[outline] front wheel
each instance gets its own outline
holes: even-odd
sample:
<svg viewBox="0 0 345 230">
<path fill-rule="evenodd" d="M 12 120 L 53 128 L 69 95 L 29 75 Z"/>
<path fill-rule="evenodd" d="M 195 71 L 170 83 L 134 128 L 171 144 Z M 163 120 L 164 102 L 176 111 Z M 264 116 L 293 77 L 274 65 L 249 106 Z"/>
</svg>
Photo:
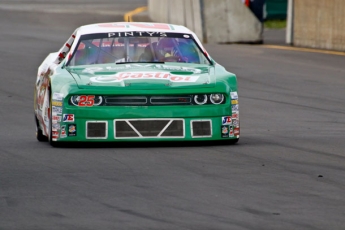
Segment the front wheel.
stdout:
<svg viewBox="0 0 345 230">
<path fill-rule="evenodd" d="M 237 143 L 239 140 L 239 138 L 235 138 L 237 139 L 233 139 L 227 140 L 227 144 L 229 145 L 233 145 Z"/>
<path fill-rule="evenodd" d="M 44 135 L 43 136 L 43 131 L 41 129 L 39 125 L 39 123 L 35 115 L 36 129 L 36 137 L 39 142 L 45 142 L 49 139 Z"/>
</svg>

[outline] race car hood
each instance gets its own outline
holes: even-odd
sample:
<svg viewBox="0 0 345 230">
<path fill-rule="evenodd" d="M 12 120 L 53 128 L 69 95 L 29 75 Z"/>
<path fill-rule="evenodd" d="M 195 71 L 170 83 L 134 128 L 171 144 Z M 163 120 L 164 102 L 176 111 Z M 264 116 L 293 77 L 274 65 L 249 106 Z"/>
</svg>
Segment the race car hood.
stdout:
<svg viewBox="0 0 345 230">
<path fill-rule="evenodd" d="M 179 87 L 188 88 L 205 88 L 214 87 L 216 82 L 214 74 L 214 67 L 207 65 L 195 65 L 191 66 L 190 64 L 175 65 L 171 64 L 124 64 L 118 65 L 105 65 L 94 67 L 79 67 L 68 67 L 66 68 L 75 79 L 79 87 L 84 89 L 102 86 L 103 87 L 126 87 L 126 89 L 166 89 Z"/>
</svg>

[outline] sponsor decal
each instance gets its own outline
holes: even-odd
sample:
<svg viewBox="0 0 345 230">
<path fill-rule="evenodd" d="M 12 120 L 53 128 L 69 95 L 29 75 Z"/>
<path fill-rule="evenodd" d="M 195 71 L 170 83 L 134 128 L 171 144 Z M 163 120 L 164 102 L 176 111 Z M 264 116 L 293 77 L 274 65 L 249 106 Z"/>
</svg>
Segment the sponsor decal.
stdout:
<svg viewBox="0 0 345 230">
<path fill-rule="evenodd" d="M 68 127 L 68 136 L 76 136 L 77 132 L 76 128 L 76 124 L 69 124 Z"/>
<path fill-rule="evenodd" d="M 236 91 L 234 92 L 230 92 L 230 95 L 231 99 L 236 100 L 238 99 L 238 95 Z"/>
<path fill-rule="evenodd" d="M 78 106 L 82 107 L 87 106 L 93 106 L 94 104 L 94 100 L 95 96 L 93 95 L 85 96 L 87 95 L 83 95 L 79 96 Z"/>
<path fill-rule="evenodd" d="M 62 112 L 62 107 L 52 106 L 52 113 L 55 114 L 61 114 Z"/>
<path fill-rule="evenodd" d="M 224 138 L 229 137 L 229 126 L 227 125 L 222 125 L 221 128 L 221 137 Z"/>
<path fill-rule="evenodd" d="M 64 125 L 62 126 L 61 127 L 60 138 L 66 138 L 67 137 L 66 130 L 66 126 Z"/>
<path fill-rule="evenodd" d="M 231 125 L 232 124 L 232 120 L 231 116 L 225 116 L 227 117 L 222 117 L 222 125 Z"/>
<path fill-rule="evenodd" d="M 232 119 L 232 122 L 233 126 L 239 126 L 239 120 L 237 119 Z"/>
<path fill-rule="evenodd" d="M 136 37 L 140 36 L 151 37 L 167 37 L 167 34 L 164 32 L 149 32 L 135 31 L 133 32 L 116 32 L 108 33 L 108 37 Z"/>
<path fill-rule="evenodd" d="M 62 106 L 62 101 L 52 101 L 52 106 Z"/>
<path fill-rule="evenodd" d="M 53 96 L 52 100 L 53 98 L 53 100 L 62 101 L 63 99 L 63 94 L 61 93 L 54 93 Z"/>
<path fill-rule="evenodd" d="M 183 83 L 188 82 L 195 82 L 198 80 L 199 76 L 191 76 L 177 75 L 173 75 L 167 72 L 121 72 L 123 73 L 118 73 L 114 75 L 110 75 L 94 77 L 90 78 L 91 83 L 92 82 L 101 83 L 110 83 L 121 82 L 124 80 L 138 80 L 142 79 L 147 80 L 145 79 L 160 80 L 168 80 L 171 82 L 179 82 Z"/>
<path fill-rule="evenodd" d="M 239 111 L 239 106 L 237 103 L 236 105 L 232 105 L 232 111 L 235 112 Z"/>
<path fill-rule="evenodd" d="M 234 135 L 239 135 L 240 133 L 240 129 L 241 128 L 237 127 L 235 128 L 234 129 Z"/>
<path fill-rule="evenodd" d="M 61 116 L 52 116 L 52 123 L 62 122 L 61 121 Z"/>
<path fill-rule="evenodd" d="M 233 105 L 238 104 L 238 100 L 231 100 L 231 104 Z"/>
<path fill-rule="evenodd" d="M 229 129 L 229 137 L 234 137 L 234 131 L 233 126 L 230 126 Z"/>
<path fill-rule="evenodd" d="M 74 122 L 74 114 L 63 114 L 63 122 Z"/>
<path fill-rule="evenodd" d="M 238 112 L 236 112 L 232 114 L 232 119 L 238 119 L 239 117 L 239 116 Z"/>
<path fill-rule="evenodd" d="M 57 139 L 59 136 L 59 132 L 55 131 L 52 131 L 52 139 Z"/>
<path fill-rule="evenodd" d="M 52 131 L 56 131 L 60 130 L 60 124 L 58 123 L 53 123 L 52 126 Z"/>
<path fill-rule="evenodd" d="M 95 72 L 100 72 L 105 70 L 112 71 L 117 71 L 124 70 L 132 68 L 145 68 L 161 70 L 175 71 L 188 72 L 192 72 L 195 74 L 208 73 L 208 69 L 206 68 L 193 68 L 187 67 L 175 66 L 159 64 L 125 64 L 127 65 L 116 66 L 98 67 L 92 67 L 86 68 L 81 72 L 84 73 L 95 74 Z"/>
</svg>

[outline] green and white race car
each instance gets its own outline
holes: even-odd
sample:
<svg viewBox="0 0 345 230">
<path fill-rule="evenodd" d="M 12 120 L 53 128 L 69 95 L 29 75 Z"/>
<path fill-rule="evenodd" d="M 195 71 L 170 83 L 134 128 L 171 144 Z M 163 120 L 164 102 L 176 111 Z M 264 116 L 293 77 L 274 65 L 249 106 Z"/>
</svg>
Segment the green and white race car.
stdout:
<svg viewBox="0 0 345 230">
<path fill-rule="evenodd" d="M 238 141 L 240 133 L 237 79 L 233 73 L 228 72 L 210 57 L 195 34 L 185 27 L 172 24 L 120 22 L 88 25 L 77 28 L 58 52 L 49 54 L 39 68 L 35 86 L 34 107 L 36 126 L 36 136 L 39 141 L 48 141 L 54 146 L 61 142 L 117 142 L 140 141 L 196 141 L 223 140 L 233 144 Z"/>
</svg>

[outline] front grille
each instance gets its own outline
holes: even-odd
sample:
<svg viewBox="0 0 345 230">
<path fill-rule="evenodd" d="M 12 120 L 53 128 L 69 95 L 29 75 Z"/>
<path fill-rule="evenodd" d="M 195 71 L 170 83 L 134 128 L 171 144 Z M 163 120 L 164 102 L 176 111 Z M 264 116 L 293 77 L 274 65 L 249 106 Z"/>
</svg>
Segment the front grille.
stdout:
<svg viewBox="0 0 345 230">
<path fill-rule="evenodd" d="M 211 120 L 197 120 L 199 121 L 194 120 L 196 121 L 191 121 L 192 131 L 192 137 L 211 137 L 212 135 L 212 125 Z"/>
<path fill-rule="evenodd" d="M 114 120 L 115 134 L 115 138 L 174 138 L 184 138 L 184 119 L 122 119 L 120 120 Z"/>
<path fill-rule="evenodd" d="M 111 105 L 109 106 L 120 105 L 146 105 L 148 101 L 146 96 L 108 96 L 106 97 L 105 98 L 105 105 Z"/>
<path fill-rule="evenodd" d="M 107 126 L 107 122 L 103 121 L 88 121 L 86 124 L 86 137 L 89 139 L 103 139 L 107 138 L 107 130 L 108 130 Z"/>
<path fill-rule="evenodd" d="M 174 95 L 170 96 L 105 96 L 105 101 L 104 105 L 109 106 L 135 106 L 166 105 L 192 105 L 192 96 L 190 95 Z"/>
<path fill-rule="evenodd" d="M 192 98 L 189 96 L 154 96 L 150 97 L 150 103 L 153 105 L 180 105 L 185 104 L 190 105 L 192 102 Z"/>
</svg>

